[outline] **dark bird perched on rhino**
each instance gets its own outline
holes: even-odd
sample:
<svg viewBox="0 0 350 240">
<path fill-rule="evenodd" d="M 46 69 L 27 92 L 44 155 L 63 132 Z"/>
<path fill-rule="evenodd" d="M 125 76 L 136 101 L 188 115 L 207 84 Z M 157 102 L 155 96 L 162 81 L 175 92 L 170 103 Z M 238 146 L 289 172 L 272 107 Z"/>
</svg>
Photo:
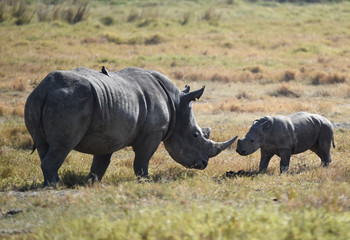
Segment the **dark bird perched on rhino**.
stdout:
<svg viewBox="0 0 350 240">
<path fill-rule="evenodd" d="M 59 181 L 58 170 L 71 150 L 75 150 L 94 155 L 89 178 L 101 180 L 109 164 L 112 153 L 127 146 L 132 146 L 135 153 L 134 164 L 134 172 L 137 177 L 148 177 L 148 169 L 149 161 L 162 140 L 166 149 L 175 161 L 189 168 L 202 169 L 206 168 L 209 158 L 214 157 L 229 146 L 236 140 L 237 136 L 226 142 L 218 143 L 208 139 L 210 134 L 210 128 L 201 128 L 197 125 L 192 110 L 192 101 L 200 98 L 205 88 L 191 92 L 187 85 L 184 91 L 178 90 L 170 80 L 159 72 L 145 70 L 137 68 L 127 68 L 117 72 L 109 72 L 109 76 L 100 72 L 84 68 L 78 68 L 70 71 L 55 71 L 50 73 L 46 77 L 28 97 L 25 107 L 25 124 L 34 141 L 33 151 L 37 148 L 41 161 L 41 167 L 44 177 L 44 185 L 53 184 Z"/>
<path fill-rule="evenodd" d="M 320 157 L 323 166 L 328 166 L 331 161 L 330 149 L 332 143 L 334 148 L 333 125 L 329 120 L 322 116 L 315 114 L 311 114 L 304 112 L 300 112 L 287 116 L 276 116 L 274 117 L 266 116 L 254 122 L 249 131 L 244 138 L 238 140 L 236 150 L 239 154 L 244 156 L 253 153 L 259 148 L 261 149 L 261 157 L 259 171 L 263 173 L 267 168 L 270 160 L 275 154 L 281 158 L 280 165 L 280 171 L 283 172 L 288 170 L 291 155 L 301 153 L 309 149 L 315 153 Z"/>
<path fill-rule="evenodd" d="M 109 76 L 107 69 L 106 70 L 105 66 L 102 66 L 101 71 L 102 73 L 108 76 Z"/>
</svg>

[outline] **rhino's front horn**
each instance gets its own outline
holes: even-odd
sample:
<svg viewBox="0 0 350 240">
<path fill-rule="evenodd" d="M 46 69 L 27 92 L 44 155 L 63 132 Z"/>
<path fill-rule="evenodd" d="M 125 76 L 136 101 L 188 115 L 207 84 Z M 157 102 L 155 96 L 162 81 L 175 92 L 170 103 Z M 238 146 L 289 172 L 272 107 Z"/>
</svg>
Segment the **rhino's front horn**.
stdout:
<svg viewBox="0 0 350 240">
<path fill-rule="evenodd" d="M 229 141 L 216 143 L 217 142 L 213 142 L 212 141 L 213 145 L 209 150 L 209 152 L 208 154 L 209 158 L 213 157 L 217 155 L 222 151 L 229 147 L 237 138 L 239 136 L 236 136 L 230 140 Z"/>
</svg>

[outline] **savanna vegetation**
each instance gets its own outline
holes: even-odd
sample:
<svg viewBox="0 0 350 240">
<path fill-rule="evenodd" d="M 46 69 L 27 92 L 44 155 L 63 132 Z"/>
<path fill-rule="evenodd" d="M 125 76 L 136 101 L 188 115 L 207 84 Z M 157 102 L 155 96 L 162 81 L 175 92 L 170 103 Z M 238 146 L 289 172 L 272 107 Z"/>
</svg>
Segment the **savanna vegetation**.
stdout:
<svg viewBox="0 0 350 240">
<path fill-rule="evenodd" d="M 248 1 L 232 0 L 175 1 L 71 0 L 0 0 L 0 238 L 21 239 L 338 239 L 350 238 L 350 50 L 350 1 Z M 150 161 L 151 182 L 139 183 L 134 176 L 132 166 L 133 152 L 129 147 L 115 153 L 102 183 L 92 185 L 85 181 L 92 159 L 90 155 L 72 152 L 60 169 L 61 185 L 54 189 L 41 189 L 43 180 L 37 151 L 31 155 L 32 141 L 24 125 L 23 110 L 27 96 L 51 70 L 72 69 L 79 66 L 100 69 L 103 64 L 110 71 L 116 71 L 129 66 L 158 70 L 171 78 L 175 85 L 182 89 L 187 83 L 194 90 L 206 84 L 206 89 L 201 99 L 194 104 L 194 112 L 199 126 L 212 128 L 212 140 L 223 141 L 237 135 L 244 136 L 253 121 L 265 115 L 290 114 L 299 111 L 319 113 L 331 120 L 335 127 L 335 149 L 331 150 L 333 161 L 328 168 L 320 167 L 320 160 L 310 151 L 292 156 L 289 174 L 279 174 L 279 159 L 275 156 L 271 161 L 267 173 L 258 175 L 225 177 L 226 171 L 256 172 L 259 162 L 260 152 L 242 158 L 235 151 L 235 145 L 211 160 L 207 168 L 201 171 L 185 169 L 170 158 L 162 144 Z"/>
</svg>

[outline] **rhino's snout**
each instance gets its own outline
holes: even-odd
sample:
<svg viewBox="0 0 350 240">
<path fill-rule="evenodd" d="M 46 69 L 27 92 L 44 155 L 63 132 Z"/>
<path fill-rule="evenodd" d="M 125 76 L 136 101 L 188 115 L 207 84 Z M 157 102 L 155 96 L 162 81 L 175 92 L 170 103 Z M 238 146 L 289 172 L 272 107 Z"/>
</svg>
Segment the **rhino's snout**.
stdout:
<svg viewBox="0 0 350 240">
<path fill-rule="evenodd" d="M 202 170 L 206 168 L 208 164 L 208 161 L 202 160 L 203 161 L 199 161 L 192 166 L 191 168 L 198 169 L 198 170 Z"/>
<path fill-rule="evenodd" d="M 247 151 L 244 149 L 242 145 L 243 145 L 243 140 L 241 139 L 240 138 L 237 142 L 237 146 L 236 151 L 237 153 L 243 156 L 248 155 Z"/>
<path fill-rule="evenodd" d="M 238 149 L 237 147 L 236 152 L 243 156 L 248 155 L 246 150 Z"/>
</svg>

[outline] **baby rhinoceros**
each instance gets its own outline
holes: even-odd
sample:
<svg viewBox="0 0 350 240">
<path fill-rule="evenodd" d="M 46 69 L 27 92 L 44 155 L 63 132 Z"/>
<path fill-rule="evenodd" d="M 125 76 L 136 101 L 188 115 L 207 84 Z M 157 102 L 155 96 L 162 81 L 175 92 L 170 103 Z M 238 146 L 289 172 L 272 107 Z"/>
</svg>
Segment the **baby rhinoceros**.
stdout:
<svg viewBox="0 0 350 240">
<path fill-rule="evenodd" d="M 335 149 L 332 123 L 324 117 L 317 114 L 312 114 L 304 112 L 299 112 L 288 116 L 277 116 L 273 117 L 267 116 L 255 121 L 248 132 L 245 137 L 238 140 L 236 151 L 241 155 L 245 156 L 254 153 L 259 147 L 261 150 L 261 157 L 259 169 L 260 172 L 264 172 L 267 168 L 270 160 L 274 155 L 278 155 L 281 159 L 280 164 L 280 169 L 281 173 L 288 170 L 291 155 L 301 153 L 309 149 L 315 153 L 320 157 L 323 166 L 328 166 L 331 161 L 330 149 L 332 144 Z"/>
</svg>

